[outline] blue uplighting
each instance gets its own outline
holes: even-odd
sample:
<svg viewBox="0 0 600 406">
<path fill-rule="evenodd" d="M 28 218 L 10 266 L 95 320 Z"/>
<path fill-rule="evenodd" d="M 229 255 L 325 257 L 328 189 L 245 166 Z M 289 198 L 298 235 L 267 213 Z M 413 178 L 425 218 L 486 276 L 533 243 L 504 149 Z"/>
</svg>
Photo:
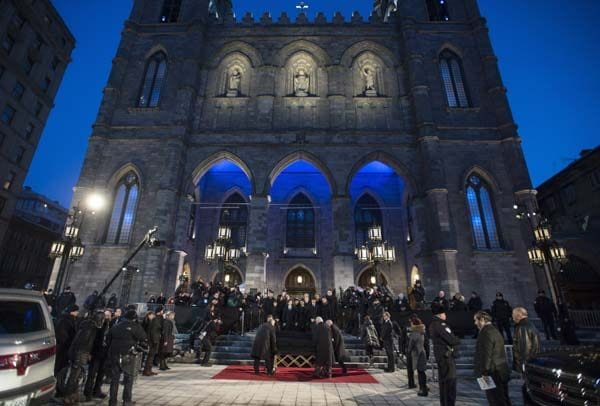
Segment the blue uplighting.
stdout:
<svg viewBox="0 0 600 406">
<path fill-rule="evenodd" d="M 362 167 L 354 176 L 351 182 L 350 189 L 350 194 L 353 202 L 356 202 L 364 193 L 368 193 L 381 200 L 382 203 L 389 206 L 400 206 L 402 202 L 402 198 L 405 185 L 404 180 L 389 166 L 379 161 L 373 161 Z"/>
</svg>

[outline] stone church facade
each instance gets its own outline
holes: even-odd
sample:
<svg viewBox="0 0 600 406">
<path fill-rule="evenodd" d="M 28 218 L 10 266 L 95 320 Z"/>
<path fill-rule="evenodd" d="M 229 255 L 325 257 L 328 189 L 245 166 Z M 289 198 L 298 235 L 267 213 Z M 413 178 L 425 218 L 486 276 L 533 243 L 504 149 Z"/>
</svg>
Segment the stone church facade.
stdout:
<svg viewBox="0 0 600 406">
<path fill-rule="evenodd" d="M 381 223 L 385 239 L 395 247 L 397 261 L 380 267 L 382 277 L 395 292 L 405 291 L 415 278 L 423 280 L 430 300 L 439 288 L 449 293 L 479 291 L 487 305 L 499 289 L 513 304 L 530 302 L 540 281 L 527 261 L 528 238 L 512 211 L 515 201 L 533 207 L 536 203 L 515 125 L 486 28 L 475 0 L 402 0 L 383 15 L 344 17 L 339 13 L 329 19 L 321 14 L 309 21 L 303 14 L 292 20 L 286 15 L 235 18 L 227 8 L 218 15 L 209 12 L 209 0 L 136 0 L 123 33 L 89 142 L 87 154 L 75 192 L 74 203 L 93 192 L 103 192 L 110 201 L 106 209 L 86 218 L 80 235 L 87 249 L 83 259 L 71 265 L 69 283 L 81 296 L 105 284 L 151 226 L 158 226 L 164 246 L 143 250 L 132 263 L 142 271 L 134 276 L 131 301 L 142 300 L 144 295 L 173 291 L 182 275 L 209 280 L 224 278 L 216 264 L 204 261 L 205 246 L 215 239 L 219 224 L 230 222 L 243 256 L 226 271 L 248 288 L 279 290 L 302 282 L 317 291 L 360 284 L 374 270 L 357 261 L 354 253 L 368 220 Z"/>
</svg>

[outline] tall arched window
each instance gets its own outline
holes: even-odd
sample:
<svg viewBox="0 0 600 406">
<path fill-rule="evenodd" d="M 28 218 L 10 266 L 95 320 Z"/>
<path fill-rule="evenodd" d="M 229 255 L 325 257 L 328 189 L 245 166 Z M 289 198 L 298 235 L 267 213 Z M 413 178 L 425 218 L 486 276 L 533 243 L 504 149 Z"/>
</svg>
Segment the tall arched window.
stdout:
<svg viewBox="0 0 600 406">
<path fill-rule="evenodd" d="M 446 2 L 448 0 L 427 0 L 427 7 L 430 21 L 449 21 L 449 15 Z"/>
<path fill-rule="evenodd" d="M 315 213 L 312 204 L 305 194 L 300 193 L 293 198 L 289 204 L 287 211 L 286 244 L 288 248 L 315 248 Z"/>
<path fill-rule="evenodd" d="M 501 247 L 492 202 L 490 195 L 489 188 L 479 176 L 475 175 L 470 175 L 467 181 L 466 193 L 473 233 L 475 247 L 479 249 L 497 249 Z"/>
<path fill-rule="evenodd" d="M 164 23 L 172 23 L 177 22 L 181 6 L 181 0 L 164 0 L 163 6 L 159 22 Z"/>
<path fill-rule="evenodd" d="M 375 199 L 370 194 L 364 194 L 357 202 L 355 206 L 354 216 L 355 224 L 355 231 L 356 245 L 359 247 L 365 244 L 368 239 L 368 229 L 374 225 L 378 225 L 382 227 L 382 235 L 384 234 L 381 208 Z"/>
<path fill-rule="evenodd" d="M 441 53 L 439 62 L 440 66 L 440 72 L 449 107 L 457 107 L 462 108 L 469 107 L 469 101 L 465 87 L 463 71 L 459 57 L 447 49 Z"/>
<path fill-rule="evenodd" d="M 138 107 L 154 107 L 158 106 L 160 99 L 162 85 L 165 77 L 167 65 L 166 60 L 166 55 L 162 52 L 158 52 L 151 57 L 147 63 L 144 79 L 138 100 Z"/>
<path fill-rule="evenodd" d="M 113 244 L 127 244 L 130 238 L 135 218 L 137 203 L 139 195 L 139 182 L 137 177 L 134 172 L 130 172 L 124 176 L 117 186 L 114 200 L 111 217 L 106 236 L 106 243 Z"/>
<path fill-rule="evenodd" d="M 220 225 L 227 226 L 231 229 L 231 237 L 234 247 L 240 248 L 246 246 L 246 239 L 248 216 L 248 210 L 245 199 L 238 193 L 234 193 L 225 201 L 222 207 L 220 217 Z"/>
</svg>

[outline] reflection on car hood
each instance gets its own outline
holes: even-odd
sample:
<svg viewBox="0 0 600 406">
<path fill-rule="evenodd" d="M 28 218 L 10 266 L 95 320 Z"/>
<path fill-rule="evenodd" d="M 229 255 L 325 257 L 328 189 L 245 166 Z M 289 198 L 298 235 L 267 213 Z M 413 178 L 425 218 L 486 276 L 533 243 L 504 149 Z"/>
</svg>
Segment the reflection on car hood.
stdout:
<svg viewBox="0 0 600 406">
<path fill-rule="evenodd" d="M 583 373 L 587 378 L 600 379 L 600 347 L 588 347 L 575 350 L 560 351 L 538 354 L 535 358 L 527 363 L 545 368 L 556 369 L 560 369 L 567 373 L 576 374 Z"/>
</svg>

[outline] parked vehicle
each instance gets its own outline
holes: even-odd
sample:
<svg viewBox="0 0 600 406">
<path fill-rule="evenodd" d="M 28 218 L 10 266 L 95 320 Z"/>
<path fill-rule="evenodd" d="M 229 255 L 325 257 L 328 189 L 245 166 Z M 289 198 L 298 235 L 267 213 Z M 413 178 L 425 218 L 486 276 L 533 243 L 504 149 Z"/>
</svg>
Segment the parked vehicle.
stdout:
<svg viewBox="0 0 600 406">
<path fill-rule="evenodd" d="M 525 375 L 527 393 L 535 405 L 570 405 L 593 406 L 600 405 L 600 347 L 583 347 L 540 354 L 526 364 Z"/>
<path fill-rule="evenodd" d="M 53 375 L 55 359 L 56 343 L 53 324 L 47 304 L 41 292 L 16 289 L 0 289 L 0 405 L 7 406 L 18 406 L 39 405 L 47 403 L 54 393 L 56 381 Z"/>
</svg>

